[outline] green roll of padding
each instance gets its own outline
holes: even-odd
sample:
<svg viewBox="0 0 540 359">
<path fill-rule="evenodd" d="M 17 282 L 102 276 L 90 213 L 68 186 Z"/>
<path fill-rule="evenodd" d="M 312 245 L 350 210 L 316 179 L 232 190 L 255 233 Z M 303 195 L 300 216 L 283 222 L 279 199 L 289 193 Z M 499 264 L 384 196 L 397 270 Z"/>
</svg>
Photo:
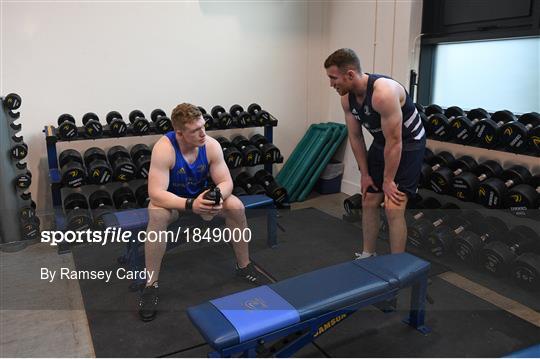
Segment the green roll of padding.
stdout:
<svg viewBox="0 0 540 359">
<path fill-rule="evenodd" d="M 295 159 L 295 161 L 288 160 L 287 162 L 291 161 L 291 165 L 288 169 L 285 175 L 280 174 L 278 181 L 282 186 L 286 188 L 288 193 L 292 193 L 301 181 L 305 173 L 323 147 L 330 139 L 332 135 L 332 129 L 324 125 L 318 124 L 313 126 L 313 132 L 308 139 L 303 145 L 303 149 L 302 150 Z"/>
<path fill-rule="evenodd" d="M 315 152 L 316 156 L 306 169 L 302 174 L 300 181 L 293 191 L 289 192 L 289 200 L 293 202 L 297 201 L 300 195 L 310 180 L 318 166 L 318 163 L 323 160 L 323 159 L 326 154 L 331 148 L 334 142 L 337 141 L 341 133 L 341 129 L 337 127 L 333 126 L 328 126 L 328 124 L 322 124 L 330 130 L 330 137 L 319 151 Z"/>
<path fill-rule="evenodd" d="M 321 174 L 324 170 L 334 154 L 339 147 L 343 141 L 347 136 L 347 129 L 345 125 L 336 123 L 329 123 L 329 125 L 337 127 L 336 128 L 335 132 L 338 133 L 337 140 L 333 141 L 331 148 L 326 153 L 322 160 L 312 175 L 310 180 L 303 190 L 300 194 L 298 201 L 304 201 L 312 190 Z"/>
<path fill-rule="evenodd" d="M 290 173 L 294 163 L 295 163 L 304 150 L 308 142 L 312 139 L 315 132 L 315 123 L 309 127 L 307 132 L 304 135 L 300 142 L 298 143 L 278 174 L 275 178 L 283 185 L 284 182 L 288 181 L 288 174 Z"/>
</svg>

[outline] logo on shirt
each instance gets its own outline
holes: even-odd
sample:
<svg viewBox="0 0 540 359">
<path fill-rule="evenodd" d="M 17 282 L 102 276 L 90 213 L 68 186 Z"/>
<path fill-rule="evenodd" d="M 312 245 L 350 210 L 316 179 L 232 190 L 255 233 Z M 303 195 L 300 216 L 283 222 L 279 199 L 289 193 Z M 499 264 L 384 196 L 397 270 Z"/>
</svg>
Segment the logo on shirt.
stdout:
<svg viewBox="0 0 540 359">
<path fill-rule="evenodd" d="M 358 113 L 355 108 L 354 109 L 353 107 L 352 114 L 356 114 L 354 115 L 358 114 Z"/>
<path fill-rule="evenodd" d="M 179 174 L 185 174 L 186 173 L 184 168 L 182 167 L 176 172 Z"/>
<path fill-rule="evenodd" d="M 197 171 L 202 173 L 202 172 L 206 171 L 206 165 L 204 164 L 200 164 L 199 166 L 198 164 Z"/>
<path fill-rule="evenodd" d="M 365 105 L 363 109 L 364 110 L 364 114 L 367 116 L 369 116 L 371 114 L 370 109 L 368 105 Z"/>
</svg>

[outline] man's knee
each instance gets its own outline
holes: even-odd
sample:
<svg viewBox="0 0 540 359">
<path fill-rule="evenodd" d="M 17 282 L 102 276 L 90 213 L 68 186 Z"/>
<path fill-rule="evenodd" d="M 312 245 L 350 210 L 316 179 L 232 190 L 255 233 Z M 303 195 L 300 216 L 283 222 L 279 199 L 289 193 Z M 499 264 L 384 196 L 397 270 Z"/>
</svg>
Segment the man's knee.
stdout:
<svg viewBox="0 0 540 359">
<path fill-rule="evenodd" d="M 227 218 L 233 218 L 237 219 L 241 218 L 245 218 L 245 209 L 244 205 L 240 199 L 233 195 L 231 195 L 226 199 L 224 200 L 223 204 L 223 208 L 222 215 Z"/>
<path fill-rule="evenodd" d="M 150 202 L 148 206 L 149 223 L 160 226 L 166 227 L 173 219 L 173 212 L 172 210 L 157 206 Z"/>
<path fill-rule="evenodd" d="M 392 221 L 397 220 L 404 219 L 406 204 L 407 200 L 398 205 L 391 201 L 387 200 L 385 200 L 385 213 L 388 221 Z"/>
<path fill-rule="evenodd" d="M 368 208 L 379 208 L 383 199 L 383 194 L 381 193 L 373 193 L 367 192 L 362 198 L 362 207 L 363 209 Z"/>
</svg>

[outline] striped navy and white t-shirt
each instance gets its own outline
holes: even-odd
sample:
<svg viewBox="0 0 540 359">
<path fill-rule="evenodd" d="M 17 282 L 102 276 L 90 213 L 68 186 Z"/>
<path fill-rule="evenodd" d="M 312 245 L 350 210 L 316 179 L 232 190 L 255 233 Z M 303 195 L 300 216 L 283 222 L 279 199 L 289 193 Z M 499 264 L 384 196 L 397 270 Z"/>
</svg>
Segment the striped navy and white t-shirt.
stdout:
<svg viewBox="0 0 540 359">
<path fill-rule="evenodd" d="M 357 102 L 356 97 L 353 93 L 349 93 L 349 103 L 350 109 L 353 115 L 374 137 L 373 145 L 384 148 L 385 142 L 381 127 L 381 119 L 380 114 L 373 109 L 372 102 L 373 87 L 376 80 L 380 78 L 391 78 L 386 76 L 378 74 L 366 74 L 369 76 L 368 81 L 366 94 L 362 105 Z M 422 148 L 425 144 L 426 139 L 425 132 L 421 119 L 414 103 L 405 89 L 406 95 L 406 99 L 405 103 L 401 108 L 403 121 L 402 122 L 402 149 L 405 151 L 414 150 Z"/>
</svg>

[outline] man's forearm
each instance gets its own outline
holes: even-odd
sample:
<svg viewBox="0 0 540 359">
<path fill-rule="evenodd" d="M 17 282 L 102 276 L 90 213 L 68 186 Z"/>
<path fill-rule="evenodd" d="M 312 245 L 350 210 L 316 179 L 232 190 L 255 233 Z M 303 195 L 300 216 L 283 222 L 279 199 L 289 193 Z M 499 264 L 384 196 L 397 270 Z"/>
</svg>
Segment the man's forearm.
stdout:
<svg viewBox="0 0 540 359">
<path fill-rule="evenodd" d="M 158 207 L 169 209 L 174 209 L 181 210 L 185 209 L 186 198 L 180 197 L 168 191 L 160 190 L 151 193 L 150 198 L 152 204 Z"/>
<path fill-rule="evenodd" d="M 356 138 L 350 138 L 351 147 L 359 168 L 360 172 L 365 175 L 368 174 L 367 156 L 367 152 L 365 142 L 363 136 Z"/>
<path fill-rule="evenodd" d="M 393 142 L 391 141 L 387 141 L 384 148 L 384 177 L 383 179 L 385 182 L 394 181 L 399 165 L 401 159 L 402 141 L 397 141 Z"/>
</svg>

